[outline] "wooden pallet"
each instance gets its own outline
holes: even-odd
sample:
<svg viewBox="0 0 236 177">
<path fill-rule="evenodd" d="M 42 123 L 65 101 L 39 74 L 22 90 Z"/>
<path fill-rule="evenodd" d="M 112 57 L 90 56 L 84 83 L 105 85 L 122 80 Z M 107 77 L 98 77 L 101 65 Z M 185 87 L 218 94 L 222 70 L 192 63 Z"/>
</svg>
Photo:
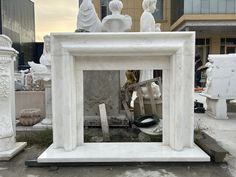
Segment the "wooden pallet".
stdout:
<svg viewBox="0 0 236 177">
<path fill-rule="evenodd" d="M 137 97 L 138 95 L 140 109 L 141 115 L 145 115 L 144 102 L 144 100 L 142 92 L 141 87 L 145 87 L 147 88 L 150 99 L 152 111 L 152 113 L 157 115 L 157 111 L 155 102 L 154 97 L 153 90 L 151 86 L 152 81 L 153 82 L 157 82 L 157 85 L 159 85 L 161 93 L 162 93 L 162 85 L 161 78 L 159 77 L 153 79 L 129 85 L 125 89 L 125 95 L 128 95 L 128 93 L 130 90 L 137 91 Z M 130 121 L 132 121 L 133 120 L 132 113 L 131 113 L 128 105 L 127 104 L 126 99 L 124 99 L 123 98 L 122 103 L 126 112 L 126 114 Z"/>
</svg>

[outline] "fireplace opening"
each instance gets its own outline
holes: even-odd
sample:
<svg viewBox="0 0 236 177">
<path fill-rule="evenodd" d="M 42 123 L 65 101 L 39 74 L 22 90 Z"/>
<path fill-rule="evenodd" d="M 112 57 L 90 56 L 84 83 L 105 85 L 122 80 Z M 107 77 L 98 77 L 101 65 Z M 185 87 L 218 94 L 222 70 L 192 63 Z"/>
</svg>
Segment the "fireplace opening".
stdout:
<svg viewBox="0 0 236 177">
<path fill-rule="evenodd" d="M 153 75 L 153 79 L 145 80 L 142 74 L 144 70 L 84 70 L 83 73 L 84 97 L 84 142 L 162 142 L 162 111 L 162 70 L 151 70 Z"/>
</svg>

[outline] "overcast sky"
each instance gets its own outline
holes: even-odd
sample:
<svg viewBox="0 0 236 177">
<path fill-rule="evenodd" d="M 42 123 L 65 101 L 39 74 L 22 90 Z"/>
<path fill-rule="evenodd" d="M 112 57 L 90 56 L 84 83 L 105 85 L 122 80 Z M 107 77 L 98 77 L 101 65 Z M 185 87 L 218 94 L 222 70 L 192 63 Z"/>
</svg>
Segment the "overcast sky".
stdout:
<svg viewBox="0 0 236 177">
<path fill-rule="evenodd" d="M 35 4 L 35 11 L 36 33 L 36 41 L 43 41 L 43 36 L 50 33 L 51 32 L 74 32 L 76 28 L 76 23 L 78 7 L 78 0 L 32 0 Z"/>
</svg>

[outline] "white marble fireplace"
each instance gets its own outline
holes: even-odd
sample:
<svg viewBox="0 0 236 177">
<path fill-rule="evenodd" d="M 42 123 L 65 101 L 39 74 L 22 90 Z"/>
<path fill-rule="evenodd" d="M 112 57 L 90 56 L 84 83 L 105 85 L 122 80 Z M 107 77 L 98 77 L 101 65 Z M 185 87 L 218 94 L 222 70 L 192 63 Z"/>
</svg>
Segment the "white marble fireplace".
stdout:
<svg viewBox="0 0 236 177">
<path fill-rule="evenodd" d="M 193 137 L 194 129 L 193 97 L 194 75 L 195 32 L 162 32 L 160 33 L 59 33 L 51 34 L 52 64 L 52 87 L 53 121 L 53 144 L 38 158 L 38 162 L 135 162 L 140 161 L 144 162 L 157 161 L 209 161 L 209 157 L 199 148 L 195 145 Z M 84 129 L 83 125 L 84 119 L 83 97 L 84 93 L 83 84 L 83 71 L 88 70 L 126 70 L 129 69 L 161 69 L 163 72 L 163 142 L 159 143 L 84 143 Z"/>
</svg>

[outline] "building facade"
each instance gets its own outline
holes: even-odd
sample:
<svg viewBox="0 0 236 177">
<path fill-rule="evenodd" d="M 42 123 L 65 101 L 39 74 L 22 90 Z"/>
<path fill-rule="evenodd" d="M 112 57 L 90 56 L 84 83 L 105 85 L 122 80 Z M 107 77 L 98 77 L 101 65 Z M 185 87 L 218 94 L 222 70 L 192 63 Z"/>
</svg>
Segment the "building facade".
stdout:
<svg viewBox="0 0 236 177">
<path fill-rule="evenodd" d="M 154 15 L 155 19 L 157 23 L 161 23 L 161 31 L 196 31 L 196 55 L 200 55 L 203 64 L 207 62 L 207 58 L 208 54 L 217 54 L 236 53 L 236 0 L 157 0 L 157 9 Z M 132 31 L 139 31 L 140 27 L 139 21 L 143 11 L 142 6 L 142 0 L 122 0 L 124 6 L 122 14 L 126 14 L 131 16 L 133 21 Z M 108 9 L 108 5 L 110 0 L 93 0 L 98 15 L 102 18 L 110 13 Z"/>
<path fill-rule="evenodd" d="M 0 12 L 1 16 L 0 21 L 0 33 L 9 36 L 13 42 L 13 48 L 15 48 L 19 53 L 16 64 L 16 68 L 21 69 L 25 69 L 27 66 L 27 61 L 33 60 L 34 56 L 34 52 L 35 32 L 35 24 L 34 3 L 30 0 L 0 0 Z"/>
<path fill-rule="evenodd" d="M 207 61 L 208 54 L 221 54 L 236 53 L 236 0 L 179 0 L 179 7 L 173 5 L 171 9 L 175 9 L 177 7 L 181 9 L 178 13 L 174 14 L 174 11 L 171 12 L 172 19 L 171 20 L 171 31 L 196 31 L 196 54 L 201 56 L 203 63 Z M 177 1 L 173 0 L 171 1 Z"/>
</svg>

